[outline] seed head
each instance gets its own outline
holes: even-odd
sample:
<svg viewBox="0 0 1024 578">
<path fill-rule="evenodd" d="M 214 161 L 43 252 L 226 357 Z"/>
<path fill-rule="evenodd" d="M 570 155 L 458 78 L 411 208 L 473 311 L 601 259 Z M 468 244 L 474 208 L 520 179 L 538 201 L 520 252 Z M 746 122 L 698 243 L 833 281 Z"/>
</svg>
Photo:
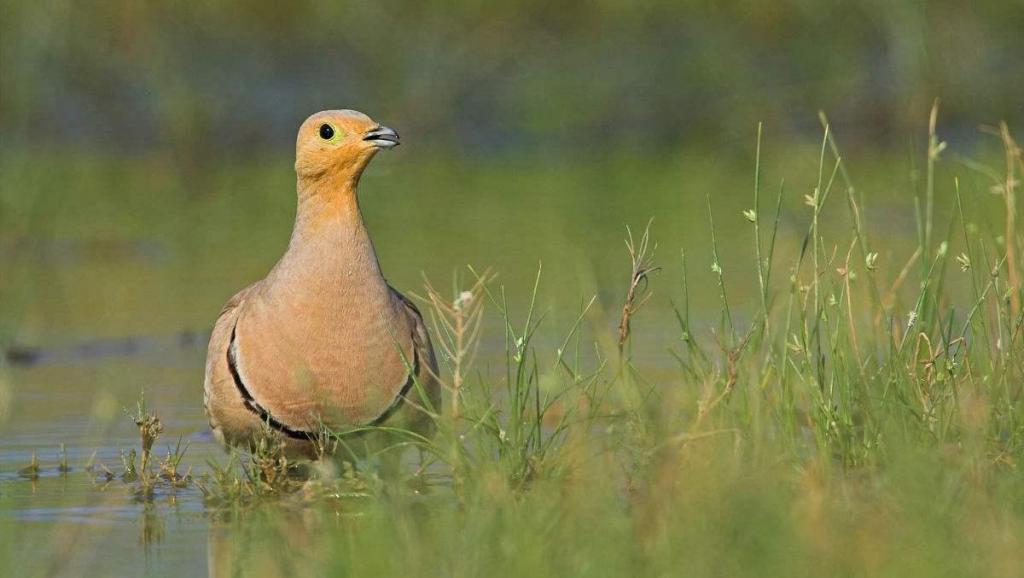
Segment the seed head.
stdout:
<svg viewBox="0 0 1024 578">
<path fill-rule="evenodd" d="M 458 296 L 453 303 L 453 308 L 457 311 L 464 309 L 467 306 L 472 303 L 473 299 L 473 293 L 469 291 L 462 291 Z"/>
<path fill-rule="evenodd" d="M 960 267 L 963 272 L 967 272 L 971 267 L 971 262 L 969 257 L 966 253 L 962 253 L 956 257 L 956 261 Z"/>
<path fill-rule="evenodd" d="M 865 264 L 866 268 L 870 271 L 876 271 L 877 267 L 878 252 L 871 252 L 866 255 L 865 260 Z"/>
</svg>

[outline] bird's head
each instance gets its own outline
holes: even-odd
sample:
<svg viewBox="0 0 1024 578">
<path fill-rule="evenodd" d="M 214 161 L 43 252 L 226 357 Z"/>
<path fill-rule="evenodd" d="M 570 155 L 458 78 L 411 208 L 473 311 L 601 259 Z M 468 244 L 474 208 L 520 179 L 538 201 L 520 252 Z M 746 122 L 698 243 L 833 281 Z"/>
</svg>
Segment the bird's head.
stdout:
<svg viewBox="0 0 1024 578">
<path fill-rule="evenodd" d="M 399 134 L 392 129 L 381 125 L 362 113 L 350 110 L 329 110 L 315 113 L 302 123 L 297 136 L 295 170 L 300 179 L 317 179 L 328 177 L 357 180 L 368 162 L 379 150 L 393 148 L 399 144 Z"/>
</svg>

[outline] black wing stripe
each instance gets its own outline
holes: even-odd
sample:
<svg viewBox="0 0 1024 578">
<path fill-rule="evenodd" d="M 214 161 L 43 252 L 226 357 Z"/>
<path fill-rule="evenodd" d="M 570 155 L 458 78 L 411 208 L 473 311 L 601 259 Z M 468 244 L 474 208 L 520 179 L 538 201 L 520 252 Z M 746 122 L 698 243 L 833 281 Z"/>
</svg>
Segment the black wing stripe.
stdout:
<svg viewBox="0 0 1024 578">
<path fill-rule="evenodd" d="M 368 424 L 370 426 L 378 426 L 391 417 L 401 406 L 407 395 L 416 381 L 416 377 L 419 372 L 419 353 L 414 340 L 412 367 L 406 382 L 402 387 L 398 395 L 392 402 L 388 408 L 379 416 Z"/>
<path fill-rule="evenodd" d="M 245 407 L 257 415 L 261 421 L 267 424 L 273 429 L 291 438 L 311 441 L 315 439 L 317 435 L 304 430 L 293 428 L 274 418 L 270 412 L 255 400 L 250 391 L 245 385 L 238 369 L 236 355 L 236 340 L 237 322 L 233 328 L 227 354 L 227 358 L 229 369 L 236 387 L 243 400 Z"/>
</svg>

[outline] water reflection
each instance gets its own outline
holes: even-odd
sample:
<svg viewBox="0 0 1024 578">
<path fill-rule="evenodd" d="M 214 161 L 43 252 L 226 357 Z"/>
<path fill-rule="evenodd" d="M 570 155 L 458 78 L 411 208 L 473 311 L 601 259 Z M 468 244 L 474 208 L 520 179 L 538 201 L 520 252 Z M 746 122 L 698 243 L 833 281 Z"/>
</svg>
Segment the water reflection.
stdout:
<svg viewBox="0 0 1024 578">
<path fill-rule="evenodd" d="M 322 547 L 325 535 L 330 534 L 328 530 L 337 526 L 340 514 L 310 508 L 265 505 L 259 508 L 247 511 L 229 511 L 212 513 L 209 518 L 207 561 L 210 578 L 245 576 L 268 578 L 317 575 L 327 562 L 326 549 Z"/>
<path fill-rule="evenodd" d="M 152 500 L 146 500 L 143 504 L 141 515 L 141 524 L 140 543 L 146 551 L 148 556 L 153 546 L 157 545 L 163 540 L 166 528 L 165 517 L 158 506 Z"/>
</svg>

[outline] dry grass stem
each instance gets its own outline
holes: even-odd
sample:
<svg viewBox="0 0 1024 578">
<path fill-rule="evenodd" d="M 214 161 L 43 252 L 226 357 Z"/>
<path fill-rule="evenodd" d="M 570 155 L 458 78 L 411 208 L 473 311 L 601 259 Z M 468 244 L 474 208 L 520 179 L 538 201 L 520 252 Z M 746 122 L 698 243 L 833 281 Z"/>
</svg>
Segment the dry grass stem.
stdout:
<svg viewBox="0 0 1024 578">
<path fill-rule="evenodd" d="M 460 291 L 451 299 L 445 297 L 428 282 L 426 284 L 426 297 L 421 299 L 429 304 L 434 335 L 443 357 L 451 366 L 451 379 L 448 383 L 435 376 L 450 393 L 450 406 L 452 418 L 457 421 L 461 413 L 460 404 L 466 376 L 464 371 L 472 365 L 478 348 L 483 316 L 483 294 L 485 286 L 494 278 L 486 272 L 479 276 L 469 289 Z"/>
<path fill-rule="evenodd" d="M 656 245 L 652 246 L 650 242 L 650 233 L 651 221 L 649 221 L 638 243 L 634 239 L 631 229 L 627 225 L 627 234 L 626 245 L 631 263 L 631 271 L 630 280 L 619 322 L 618 350 L 621 354 L 630 335 L 632 317 L 640 311 L 651 295 L 648 289 L 648 278 L 650 274 L 661 269 L 653 265 L 653 258 Z"/>
</svg>

